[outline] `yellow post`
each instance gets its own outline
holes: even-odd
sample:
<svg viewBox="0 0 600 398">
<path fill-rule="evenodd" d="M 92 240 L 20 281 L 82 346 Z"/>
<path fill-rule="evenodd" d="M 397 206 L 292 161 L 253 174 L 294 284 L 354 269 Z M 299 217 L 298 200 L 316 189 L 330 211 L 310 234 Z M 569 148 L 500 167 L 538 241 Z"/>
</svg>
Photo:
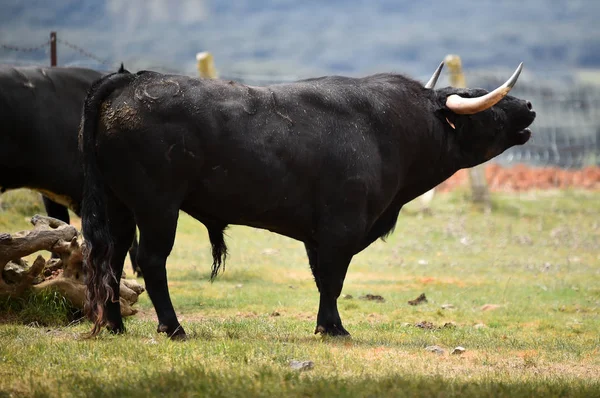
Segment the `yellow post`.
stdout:
<svg viewBox="0 0 600 398">
<path fill-rule="evenodd" d="M 462 63 L 461 58 L 457 55 L 450 54 L 445 57 L 444 62 L 450 76 L 450 82 L 453 87 L 462 88 L 466 88 L 466 82 L 462 68 Z"/>
<path fill-rule="evenodd" d="M 218 78 L 218 74 L 216 69 L 214 65 L 214 59 L 211 53 L 207 52 L 199 52 L 196 56 L 197 62 L 197 66 L 198 72 L 200 77 L 205 78 Z"/>
<path fill-rule="evenodd" d="M 472 198 L 473 202 L 483 204 L 488 211 L 490 208 L 490 202 L 489 191 L 485 175 L 485 168 L 482 164 L 469 169 L 469 176 L 472 194 Z M 453 87 L 462 88 L 466 88 L 466 80 L 462 68 L 461 58 L 457 55 L 450 54 L 445 57 L 445 64 L 450 75 L 450 82 Z"/>
</svg>

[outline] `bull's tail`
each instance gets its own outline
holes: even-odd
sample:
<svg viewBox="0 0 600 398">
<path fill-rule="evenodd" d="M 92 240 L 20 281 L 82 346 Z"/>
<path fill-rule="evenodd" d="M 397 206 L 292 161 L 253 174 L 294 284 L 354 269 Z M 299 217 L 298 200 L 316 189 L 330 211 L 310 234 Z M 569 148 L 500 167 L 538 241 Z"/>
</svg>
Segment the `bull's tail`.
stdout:
<svg viewBox="0 0 600 398">
<path fill-rule="evenodd" d="M 95 337 L 106 323 L 105 306 L 108 300 L 114 300 L 114 293 L 110 283 L 116 279 L 110 265 L 114 244 L 109 228 L 105 204 L 106 199 L 104 182 L 96 158 L 96 137 L 102 105 L 106 98 L 117 89 L 126 85 L 134 79 L 135 75 L 126 72 L 110 74 L 95 82 L 89 90 L 85 101 L 79 135 L 79 145 L 84 171 L 84 186 L 81 212 L 82 222 L 82 230 L 85 241 L 84 256 L 84 271 L 86 275 L 87 292 L 86 315 L 95 323 L 90 335 Z"/>
</svg>

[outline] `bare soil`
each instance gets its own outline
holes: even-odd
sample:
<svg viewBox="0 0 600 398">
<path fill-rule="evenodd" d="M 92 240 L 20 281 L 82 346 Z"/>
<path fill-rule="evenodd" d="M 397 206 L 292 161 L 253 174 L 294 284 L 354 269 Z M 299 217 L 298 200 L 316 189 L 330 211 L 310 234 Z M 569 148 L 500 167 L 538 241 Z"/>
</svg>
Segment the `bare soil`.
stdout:
<svg viewBox="0 0 600 398">
<path fill-rule="evenodd" d="M 497 192 L 514 192 L 532 190 L 540 190 L 574 188 L 593 190 L 600 190 L 600 167 L 592 166 L 580 169 L 567 170 L 554 167 L 532 167 L 522 164 L 518 164 L 512 167 L 506 168 L 496 164 L 485 165 L 485 175 L 490 191 Z M 456 173 L 437 187 L 439 191 L 445 192 L 468 186 L 469 182 L 468 170 L 464 169 Z"/>
</svg>

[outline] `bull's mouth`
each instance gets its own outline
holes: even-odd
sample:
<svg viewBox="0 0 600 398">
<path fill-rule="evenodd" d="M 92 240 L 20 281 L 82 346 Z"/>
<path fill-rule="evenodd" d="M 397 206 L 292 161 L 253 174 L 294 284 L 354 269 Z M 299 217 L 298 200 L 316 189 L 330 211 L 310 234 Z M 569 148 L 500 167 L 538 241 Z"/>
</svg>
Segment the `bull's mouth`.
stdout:
<svg viewBox="0 0 600 398">
<path fill-rule="evenodd" d="M 518 145 L 522 145 L 526 143 L 530 138 L 532 134 L 532 132 L 530 128 L 525 128 L 517 133 L 517 137 Z"/>
</svg>

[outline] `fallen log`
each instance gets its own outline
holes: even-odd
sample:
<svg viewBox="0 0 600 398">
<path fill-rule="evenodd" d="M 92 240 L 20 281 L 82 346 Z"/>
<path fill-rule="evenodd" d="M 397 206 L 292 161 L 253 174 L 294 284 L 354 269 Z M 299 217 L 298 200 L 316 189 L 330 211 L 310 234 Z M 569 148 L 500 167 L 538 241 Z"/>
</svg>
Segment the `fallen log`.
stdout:
<svg viewBox="0 0 600 398">
<path fill-rule="evenodd" d="M 35 215 L 31 220 L 34 229 L 10 234 L 0 232 L 0 296 L 19 297 L 32 290 L 38 292 L 53 289 L 66 297 L 75 308 L 83 309 L 86 298 L 86 290 L 82 250 L 83 239 L 75 227 L 56 219 L 39 215 Z M 120 286 L 120 296 L 121 312 L 123 316 L 133 315 L 138 311 L 132 307 L 137 301 L 144 288 L 134 280 L 129 280 L 122 278 Z M 42 250 L 51 252 L 54 256 L 47 261 L 39 254 L 30 266 L 23 258 Z"/>
</svg>

